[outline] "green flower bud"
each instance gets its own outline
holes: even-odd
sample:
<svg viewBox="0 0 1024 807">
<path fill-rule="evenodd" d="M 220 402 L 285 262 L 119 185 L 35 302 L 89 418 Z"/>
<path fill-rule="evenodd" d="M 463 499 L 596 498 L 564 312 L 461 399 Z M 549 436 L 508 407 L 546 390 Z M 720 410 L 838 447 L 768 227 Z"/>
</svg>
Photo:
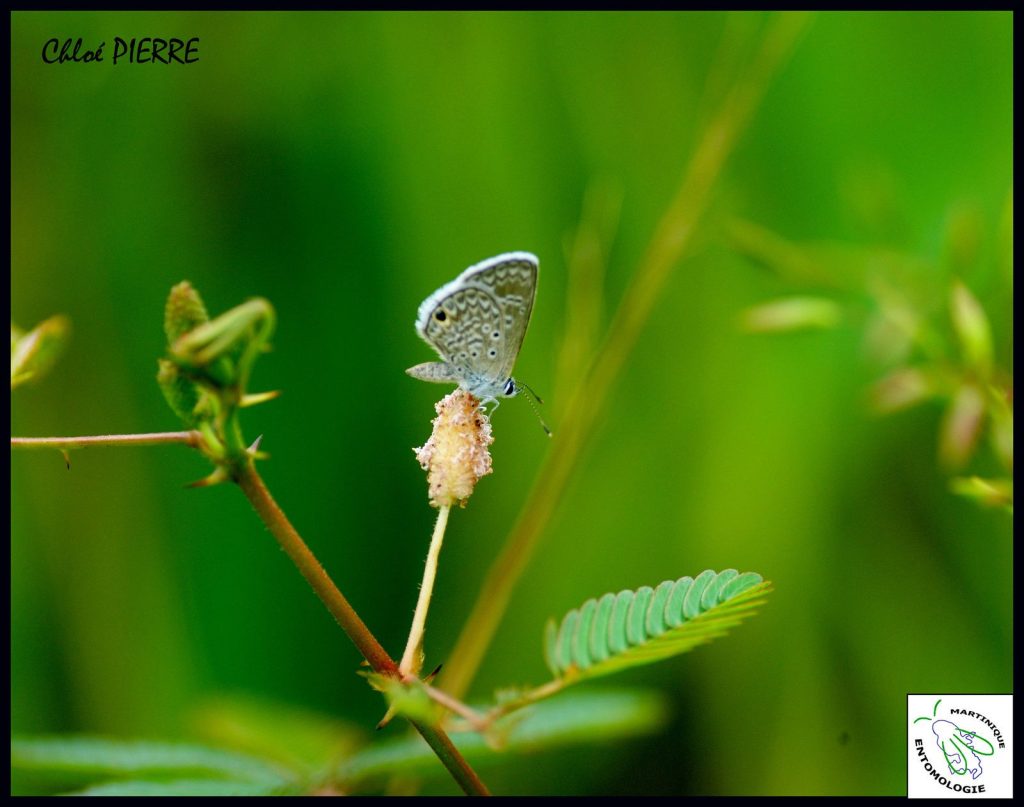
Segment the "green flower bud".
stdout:
<svg viewBox="0 0 1024 807">
<path fill-rule="evenodd" d="M 171 289 L 165 308 L 164 328 L 169 344 L 173 344 L 177 339 L 209 320 L 209 317 L 200 295 L 188 281 L 183 281 Z"/>
</svg>

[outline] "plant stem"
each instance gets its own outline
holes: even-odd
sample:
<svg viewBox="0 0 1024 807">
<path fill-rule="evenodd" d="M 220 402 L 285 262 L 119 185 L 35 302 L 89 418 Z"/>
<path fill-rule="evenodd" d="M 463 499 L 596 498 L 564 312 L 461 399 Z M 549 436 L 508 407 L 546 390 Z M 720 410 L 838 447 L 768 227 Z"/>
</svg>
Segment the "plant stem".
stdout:
<svg viewBox="0 0 1024 807">
<path fill-rule="evenodd" d="M 482 731 L 486 729 L 488 721 L 482 713 L 478 712 L 467 705 L 444 692 L 424 682 L 420 682 L 424 691 L 437 703 L 446 709 L 464 718 L 473 730 Z"/>
<path fill-rule="evenodd" d="M 234 478 L 268 528 L 375 672 L 394 677 L 399 677 L 398 667 L 369 630 L 328 575 L 272 497 L 250 460 L 235 471 Z M 409 719 L 464 791 L 470 795 L 490 795 L 486 787 L 466 761 L 444 731 L 413 719 Z"/>
<path fill-rule="evenodd" d="M 85 436 L 77 437 L 11 438 L 11 449 L 36 449 L 66 450 L 100 446 L 147 446 L 165 444 L 184 444 L 194 448 L 200 446 L 202 438 L 198 431 L 180 431 L 178 432 Z"/>
<path fill-rule="evenodd" d="M 712 189 L 730 152 L 764 94 L 772 77 L 784 61 L 807 19 L 803 14 L 778 14 L 764 36 L 747 75 L 739 79 L 725 97 L 703 133 L 675 195 L 657 227 L 640 266 L 630 282 L 600 348 L 565 410 L 557 451 L 552 452 L 540 472 L 517 521 L 487 575 L 442 676 L 445 691 L 457 698 L 464 697 L 504 614 L 512 594 L 575 469 L 580 453 L 592 438 L 611 389 L 636 342 L 673 269 L 692 242 L 698 225 L 708 208 Z"/>
<path fill-rule="evenodd" d="M 490 792 L 474 771 L 464 759 L 447 734 L 439 728 L 435 728 L 422 724 L 410 718 L 409 721 L 417 730 L 449 771 L 467 795 L 490 796 Z"/>
<path fill-rule="evenodd" d="M 398 667 L 369 630 L 330 578 L 272 497 L 250 460 L 236 470 L 234 478 L 264 522 L 328 609 L 374 670 L 381 674 L 398 677 Z M 197 431 L 43 438 L 11 438 L 11 449 L 36 449 L 65 450 L 98 446 L 146 446 L 173 443 L 199 447 L 202 443 L 202 435 Z M 467 795 L 490 795 L 489 791 L 442 729 L 409 719 Z"/>
<path fill-rule="evenodd" d="M 412 624 L 406 646 L 399 668 L 403 675 L 417 675 L 422 664 L 422 653 L 427 613 L 432 595 L 439 557 L 451 505 L 442 505 L 439 509 L 438 515 L 432 535 L 421 586 Z"/>
<path fill-rule="evenodd" d="M 501 718 L 519 709 L 550 697 L 564 689 L 570 682 L 564 678 L 558 678 L 525 693 L 518 698 L 495 706 L 482 717 L 487 726 Z"/>
</svg>

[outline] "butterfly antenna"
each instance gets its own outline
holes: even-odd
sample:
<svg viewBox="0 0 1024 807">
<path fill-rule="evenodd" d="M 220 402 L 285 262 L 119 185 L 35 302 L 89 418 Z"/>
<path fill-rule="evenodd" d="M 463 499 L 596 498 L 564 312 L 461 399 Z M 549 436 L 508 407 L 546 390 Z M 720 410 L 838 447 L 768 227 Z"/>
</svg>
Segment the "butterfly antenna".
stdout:
<svg viewBox="0 0 1024 807">
<path fill-rule="evenodd" d="M 526 397 L 532 408 L 547 436 L 552 437 L 553 433 L 544 421 L 537 407 L 529 397 Z M 529 394 L 538 404 L 542 405 L 543 401 L 526 383 L 516 381 L 517 388 L 525 389 Z"/>
</svg>

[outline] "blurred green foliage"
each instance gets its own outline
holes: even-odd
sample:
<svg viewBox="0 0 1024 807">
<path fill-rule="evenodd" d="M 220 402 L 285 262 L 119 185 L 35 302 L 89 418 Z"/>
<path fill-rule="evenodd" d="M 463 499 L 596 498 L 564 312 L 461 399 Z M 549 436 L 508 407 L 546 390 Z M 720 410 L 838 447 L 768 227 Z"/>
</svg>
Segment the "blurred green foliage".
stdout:
<svg viewBox="0 0 1024 807">
<path fill-rule="evenodd" d="M 70 335 L 70 324 L 66 317 L 57 314 L 40 323 L 26 333 L 12 322 L 11 329 L 11 390 L 26 383 L 39 381 L 48 373 L 65 349 Z"/>
<path fill-rule="evenodd" d="M 568 319 L 566 259 L 589 189 L 612 187 L 621 199 L 596 316 L 603 329 L 677 183 L 709 110 L 756 37 L 761 14 L 482 13 L 16 13 L 12 15 L 12 319 L 26 325 L 63 311 L 75 326 L 64 356 L 43 382 L 19 389 L 12 403 L 12 433 L 26 437 L 178 429 L 154 379 L 167 289 L 187 277 L 217 312 L 258 294 L 278 312 L 272 352 L 257 363 L 253 388 L 284 390 L 281 399 L 245 412 L 246 434 L 264 434 L 262 474 L 298 529 L 377 636 L 395 654 L 405 641 L 433 516 L 410 446 L 423 443 L 440 389 L 407 378 L 404 368 L 433 357 L 411 327 L 419 301 L 469 264 L 511 248 L 541 256 L 539 299 L 516 371 L 559 411 L 558 344 Z M 838 13 L 817 16 L 746 131 L 717 188 L 712 219 L 665 289 L 617 387 L 604 421 L 516 594 L 472 693 L 481 700 L 499 686 L 543 681 L 542 625 L 592 594 L 712 568 L 758 569 L 777 588 L 763 614 L 729 638 L 684 658 L 624 673 L 623 681 L 657 687 L 671 698 L 672 721 L 658 737 L 556 751 L 486 773 L 496 793 L 902 794 L 905 787 L 905 693 L 1012 690 L 1011 517 L 950 493 L 936 446 L 944 409 L 930 404 L 875 419 L 864 397 L 880 374 L 865 321 L 828 316 L 829 329 L 765 337 L 742 333 L 737 317 L 752 306 L 795 294 L 791 278 L 759 271 L 729 235 L 736 219 L 755 222 L 782 243 L 833 242 L 920 259 L 871 267 L 930 316 L 961 279 L 988 317 L 995 361 L 1012 367 L 1012 16 L 1008 13 Z M 187 738 L 194 704 L 221 693 L 242 693 L 373 726 L 383 704 L 354 673 L 359 657 L 235 489 L 184 490 L 209 465 L 182 447 L 80 451 L 70 472 L 57 454 L 12 455 L 12 730 Z M 450 523 L 427 635 L 428 660 L 444 660 L 550 443 L 518 400 L 495 415 L 495 472 Z M 39 55 L 46 40 L 82 37 L 86 48 L 119 36 L 200 37 L 196 65 L 44 64 Z M 455 784 L 437 779 L 427 792 L 453 792 Z M 854 282 L 835 294 L 869 294 Z"/>
</svg>

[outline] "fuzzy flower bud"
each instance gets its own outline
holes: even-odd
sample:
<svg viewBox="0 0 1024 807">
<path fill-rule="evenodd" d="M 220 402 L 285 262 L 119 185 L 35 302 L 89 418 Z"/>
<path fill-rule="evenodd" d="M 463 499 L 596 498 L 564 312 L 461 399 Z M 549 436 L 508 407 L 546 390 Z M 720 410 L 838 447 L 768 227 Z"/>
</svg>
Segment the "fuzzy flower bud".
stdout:
<svg viewBox="0 0 1024 807">
<path fill-rule="evenodd" d="M 438 416 L 433 421 L 433 432 L 426 444 L 414 450 L 420 464 L 428 473 L 430 504 L 435 507 L 450 506 L 457 503 L 463 506 L 481 477 L 492 472 L 492 461 L 488 447 L 493 442 L 490 421 L 480 409 L 480 402 L 476 397 L 462 389 L 458 389 L 434 405 Z"/>
<path fill-rule="evenodd" d="M 164 326 L 169 345 L 173 345 L 177 339 L 209 320 L 209 317 L 200 295 L 188 281 L 183 281 L 172 288 L 165 305 L 165 315 Z"/>
</svg>

